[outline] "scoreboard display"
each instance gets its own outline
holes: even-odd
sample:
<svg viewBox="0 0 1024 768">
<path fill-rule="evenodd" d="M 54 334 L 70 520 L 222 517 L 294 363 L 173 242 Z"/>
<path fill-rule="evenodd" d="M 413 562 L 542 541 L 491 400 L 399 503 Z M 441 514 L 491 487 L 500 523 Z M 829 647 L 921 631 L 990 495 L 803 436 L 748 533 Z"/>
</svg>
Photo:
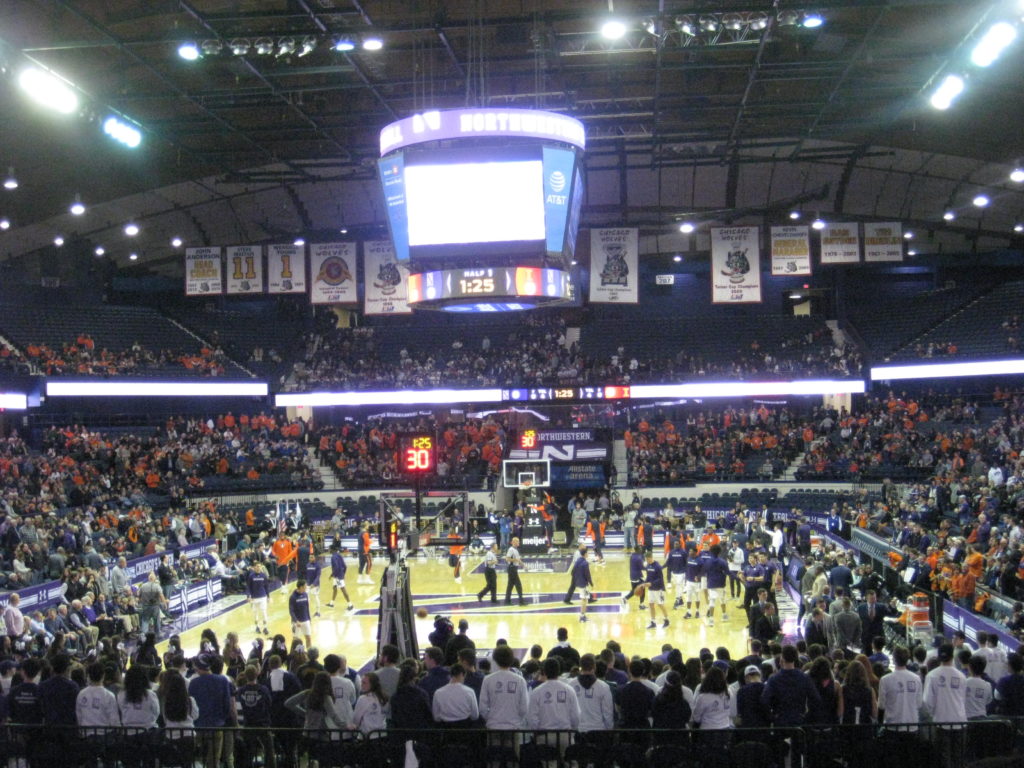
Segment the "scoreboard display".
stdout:
<svg viewBox="0 0 1024 768">
<path fill-rule="evenodd" d="M 630 399 L 630 386 L 617 385 L 601 386 L 536 387 L 503 390 L 503 400 L 517 402 L 560 401 L 584 401 Z"/>
<path fill-rule="evenodd" d="M 407 434 L 399 437 L 398 466 L 399 471 L 408 475 L 426 475 L 434 473 L 436 466 L 436 440 L 434 436 L 429 434 Z"/>
</svg>

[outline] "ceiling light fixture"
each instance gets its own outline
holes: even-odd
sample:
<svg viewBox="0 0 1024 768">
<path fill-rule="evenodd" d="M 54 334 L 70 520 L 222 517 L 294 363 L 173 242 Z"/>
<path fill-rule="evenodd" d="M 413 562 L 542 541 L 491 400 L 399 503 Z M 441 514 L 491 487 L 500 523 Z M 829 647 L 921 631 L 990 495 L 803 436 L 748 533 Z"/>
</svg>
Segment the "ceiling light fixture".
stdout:
<svg viewBox="0 0 1024 768">
<path fill-rule="evenodd" d="M 105 248 L 102 246 L 97 246 L 94 250 L 94 254 L 98 257 L 102 257 L 105 253 Z"/>
<path fill-rule="evenodd" d="M 5 217 L 5 218 L 0 219 L 0 230 L 7 230 L 11 228 L 11 223 L 9 219 Z"/>
<path fill-rule="evenodd" d="M 370 37 L 363 40 L 362 46 L 364 50 L 373 52 L 381 50 L 384 44 L 382 39 L 377 37 Z"/>
<path fill-rule="evenodd" d="M 715 16 L 709 15 L 704 15 L 699 18 L 699 28 L 705 32 L 713 33 L 718 30 L 719 22 Z"/>
<path fill-rule="evenodd" d="M 134 261 L 138 260 L 138 254 L 134 252 L 131 252 L 129 256 L 129 260 Z"/>
<path fill-rule="evenodd" d="M 14 173 L 13 167 L 8 167 L 8 173 L 3 184 L 4 188 L 8 190 L 13 190 L 18 189 L 19 183 Z"/>
<path fill-rule="evenodd" d="M 796 26 L 800 20 L 800 16 L 798 12 L 794 10 L 783 10 L 778 13 L 777 20 L 780 26 Z"/>
<path fill-rule="evenodd" d="M 251 46 L 250 41 L 246 38 L 238 38 L 230 40 L 229 47 L 232 54 L 236 56 L 243 56 L 248 54 Z"/>
<path fill-rule="evenodd" d="M 87 209 L 81 200 L 80 195 L 76 193 L 74 200 L 69 209 L 70 213 L 76 216 L 80 216 L 84 214 Z"/>
<path fill-rule="evenodd" d="M 197 61 L 200 57 L 200 50 L 194 41 L 187 41 L 180 44 L 177 50 L 178 56 L 187 61 Z"/>
<path fill-rule="evenodd" d="M 64 80 L 49 72 L 34 67 L 30 67 L 21 71 L 18 80 L 19 86 L 35 101 L 41 105 L 54 110 L 63 114 L 71 114 L 77 111 L 79 106 L 79 100 L 77 94 Z"/>
<path fill-rule="evenodd" d="M 908 256 L 912 257 L 917 255 L 917 251 L 914 249 L 909 249 L 908 252 Z"/>
<path fill-rule="evenodd" d="M 59 235 L 54 238 L 53 242 L 55 246 L 59 248 L 63 246 L 65 242 L 62 236 Z"/>
<path fill-rule="evenodd" d="M 221 41 L 217 39 L 209 39 L 203 41 L 200 45 L 200 51 L 203 57 L 219 55 L 223 49 L 223 45 Z"/>
<path fill-rule="evenodd" d="M 951 221 L 955 220 L 956 216 L 955 211 L 951 210 L 946 210 L 943 214 L 943 219 L 946 221 Z"/>
<path fill-rule="evenodd" d="M 680 232 L 685 234 L 689 234 L 695 231 L 695 225 L 691 222 L 686 221 L 680 224 L 679 228 Z"/>
<path fill-rule="evenodd" d="M 818 216 L 812 223 L 812 228 L 819 231 L 825 228 L 826 222 Z"/>
<path fill-rule="evenodd" d="M 306 36 L 301 41 L 297 56 L 301 58 L 311 53 L 316 49 L 317 43 L 317 39 L 312 36 Z"/>
<path fill-rule="evenodd" d="M 745 25 L 745 20 L 741 14 L 737 13 L 726 13 L 722 15 L 721 20 L 722 25 L 727 29 L 733 31 L 740 31 Z"/>
<path fill-rule="evenodd" d="M 132 222 L 130 222 L 124 226 L 124 234 L 127 236 L 132 237 L 137 236 L 140 230 L 138 225 Z"/>
<path fill-rule="evenodd" d="M 748 23 L 751 30 L 756 31 L 763 31 L 768 26 L 768 17 L 766 13 L 761 12 L 751 14 L 748 18 Z"/>
<path fill-rule="evenodd" d="M 259 55 L 270 55 L 274 53 L 275 47 L 274 41 L 268 37 L 262 37 L 255 40 L 254 45 L 255 53 Z"/>
<path fill-rule="evenodd" d="M 930 102 L 933 108 L 942 111 L 949 109 L 953 102 L 963 91 L 965 87 L 964 80 L 959 76 L 954 74 L 950 74 L 943 80 L 930 97 Z"/>
<path fill-rule="evenodd" d="M 821 27 L 824 23 L 824 18 L 820 13 L 814 12 L 805 13 L 802 23 L 803 28 L 814 29 Z"/>
<path fill-rule="evenodd" d="M 801 217 L 801 212 L 797 210 L 793 210 L 789 212 L 789 219 L 794 220 L 799 220 Z"/>
<path fill-rule="evenodd" d="M 687 36 L 695 36 L 697 32 L 696 26 L 692 17 L 684 15 L 675 17 L 675 24 L 681 33 Z"/>
<path fill-rule="evenodd" d="M 990 199 L 987 195 L 983 194 L 978 194 L 973 198 L 972 202 L 974 206 L 981 208 L 987 207 L 990 203 Z"/>
<path fill-rule="evenodd" d="M 600 31 L 603 38 L 610 40 L 617 40 L 622 38 L 626 33 L 626 26 L 622 21 L 615 19 L 610 19 L 603 23 Z"/>
<path fill-rule="evenodd" d="M 675 254 L 673 257 L 673 261 L 677 263 L 681 262 L 683 257 L 679 254 Z"/>
<path fill-rule="evenodd" d="M 353 51 L 356 47 L 355 43 L 349 38 L 338 38 L 333 45 L 333 50 L 340 52 L 348 52 Z"/>
<path fill-rule="evenodd" d="M 981 38 L 971 53 L 971 62 L 976 66 L 984 68 L 990 66 L 1001 54 L 1007 47 L 1013 43 L 1017 36 L 1017 29 L 1008 22 L 1000 21 L 992 25 Z"/>
<path fill-rule="evenodd" d="M 296 238 L 293 243 L 294 246 L 301 247 L 305 245 L 305 240 L 302 238 Z"/>
<path fill-rule="evenodd" d="M 1009 175 L 1010 181 L 1016 183 L 1024 183 L 1024 167 L 1018 166 L 1013 169 Z"/>
<path fill-rule="evenodd" d="M 104 133 L 119 142 L 130 148 L 135 148 L 140 145 L 142 136 L 140 131 L 134 126 L 122 121 L 112 115 L 106 119 L 103 124 L 103 129 Z"/>
<path fill-rule="evenodd" d="M 280 57 L 288 56 L 296 52 L 297 47 L 295 39 L 292 37 L 283 37 L 278 41 L 277 52 L 277 56 Z"/>
<path fill-rule="evenodd" d="M 1016 233 L 1020 233 L 1024 232 L 1024 224 L 1019 223 L 1014 226 L 1014 232 Z"/>
<path fill-rule="evenodd" d="M 904 239 L 909 240 L 913 239 L 914 235 L 913 231 L 912 231 L 907 230 L 903 235 Z"/>
<path fill-rule="evenodd" d="M 650 35 L 657 36 L 658 32 L 658 24 L 656 19 L 652 17 L 648 17 L 643 22 L 643 29 Z"/>
<path fill-rule="evenodd" d="M 181 248 L 183 241 L 178 237 L 174 237 L 171 241 L 172 247 L 177 248 Z"/>
</svg>

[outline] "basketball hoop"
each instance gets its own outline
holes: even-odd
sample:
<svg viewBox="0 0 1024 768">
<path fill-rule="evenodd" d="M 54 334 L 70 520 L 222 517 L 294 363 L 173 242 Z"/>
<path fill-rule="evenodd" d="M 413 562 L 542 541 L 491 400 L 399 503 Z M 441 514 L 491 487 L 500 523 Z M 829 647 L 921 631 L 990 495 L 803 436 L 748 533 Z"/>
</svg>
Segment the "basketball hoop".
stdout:
<svg viewBox="0 0 1024 768">
<path fill-rule="evenodd" d="M 532 480 L 528 480 L 524 479 L 520 484 L 521 489 L 528 491 L 531 489 L 534 484 Z"/>
</svg>

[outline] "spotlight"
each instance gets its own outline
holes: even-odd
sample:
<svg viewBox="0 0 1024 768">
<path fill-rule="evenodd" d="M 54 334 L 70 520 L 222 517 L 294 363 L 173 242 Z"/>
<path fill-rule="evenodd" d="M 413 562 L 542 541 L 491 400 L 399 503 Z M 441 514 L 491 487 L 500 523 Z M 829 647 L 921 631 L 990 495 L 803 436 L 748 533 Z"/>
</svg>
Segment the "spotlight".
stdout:
<svg viewBox="0 0 1024 768">
<path fill-rule="evenodd" d="M 200 58 L 200 50 L 195 42 L 188 41 L 180 44 L 177 50 L 179 56 L 186 61 L 194 61 Z"/>
<path fill-rule="evenodd" d="M 137 148 L 141 142 L 141 132 L 134 126 L 128 123 L 124 122 L 113 116 L 106 118 L 103 124 L 103 130 L 108 136 L 130 148 Z"/>
<path fill-rule="evenodd" d="M 931 105 L 936 109 L 944 111 L 950 107 L 955 99 L 964 91 L 964 82 L 962 78 L 957 75 L 949 74 L 935 90 L 930 99 Z"/>
<path fill-rule="evenodd" d="M 38 69 L 30 67 L 21 72 L 18 79 L 19 85 L 31 98 L 41 105 L 47 107 L 63 114 L 72 114 L 79 108 L 79 98 L 72 88 L 64 81 L 51 73 Z"/>
<path fill-rule="evenodd" d="M 570 263 L 571 266 L 576 266 L 578 263 L 576 259 L 572 259 Z"/>
<path fill-rule="evenodd" d="M 796 26 L 800 20 L 800 16 L 798 12 L 793 10 L 783 10 L 778 13 L 777 20 L 780 26 Z"/>
<path fill-rule="evenodd" d="M 137 235 L 140 231 L 138 225 L 132 222 L 130 222 L 124 226 L 124 233 L 126 236 L 133 237 Z"/>
<path fill-rule="evenodd" d="M 84 214 L 87 209 L 80 199 L 80 195 L 76 194 L 75 198 L 69 209 L 70 213 L 76 216 L 80 216 Z"/>
<path fill-rule="evenodd" d="M 909 240 L 913 239 L 915 234 L 911 231 L 906 231 L 903 235 L 904 239 Z"/>
<path fill-rule="evenodd" d="M 362 46 L 365 51 L 378 51 L 382 49 L 384 44 L 382 39 L 375 37 L 371 37 L 363 40 Z"/>
<path fill-rule="evenodd" d="M 278 40 L 277 52 L 277 56 L 281 57 L 290 55 L 296 52 L 296 42 L 294 38 L 290 37 L 285 37 Z"/>
<path fill-rule="evenodd" d="M 617 40 L 622 38 L 626 33 L 626 25 L 621 21 L 612 19 L 604 22 L 601 28 L 601 34 L 605 39 L 612 40 Z"/>
<path fill-rule="evenodd" d="M 676 17 L 675 22 L 676 26 L 683 35 L 690 36 L 694 36 L 697 32 L 696 26 L 692 17 L 683 15 Z"/>
<path fill-rule="evenodd" d="M 973 198 L 972 202 L 974 206 L 981 208 L 987 207 L 990 203 L 990 199 L 987 195 L 983 194 L 979 194 Z"/>
<path fill-rule="evenodd" d="M 683 257 L 679 254 L 675 254 L 673 257 L 673 261 L 677 263 L 681 262 Z"/>
<path fill-rule="evenodd" d="M 296 238 L 293 243 L 294 246 L 300 247 L 305 245 L 305 240 L 302 238 Z"/>
<path fill-rule="evenodd" d="M 767 28 L 768 21 L 768 17 L 766 13 L 762 12 L 758 12 L 750 15 L 748 21 L 750 29 L 754 31 L 762 31 Z"/>
<path fill-rule="evenodd" d="M 230 41 L 229 48 L 232 54 L 236 56 L 244 56 L 249 52 L 251 45 L 249 40 L 245 38 L 237 38 Z"/>
<path fill-rule="evenodd" d="M 943 214 L 943 219 L 946 221 L 952 221 L 956 219 L 956 213 L 952 210 L 946 210 Z"/>
<path fill-rule="evenodd" d="M 59 235 L 54 238 L 53 242 L 55 246 L 59 248 L 63 246 L 65 242 L 62 236 Z"/>
<path fill-rule="evenodd" d="M 1011 172 L 1009 176 L 1010 181 L 1017 183 L 1024 183 L 1024 167 L 1019 166 L 1014 168 Z"/>
<path fill-rule="evenodd" d="M 804 28 L 813 29 L 821 27 L 824 23 L 824 19 L 821 14 L 814 12 L 810 12 L 806 14 L 805 13 L 802 24 Z"/>
<path fill-rule="evenodd" d="M 129 260 L 134 261 L 138 260 L 138 254 L 134 252 L 133 252 L 129 254 Z"/>
<path fill-rule="evenodd" d="M 698 24 L 701 30 L 710 33 L 717 31 L 719 23 L 716 17 L 710 15 L 700 16 Z"/>
<path fill-rule="evenodd" d="M 692 233 L 695 229 L 695 225 L 689 221 L 681 223 L 679 228 L 680 232 L 686 234 Z"/>
<path fill-rule="evenodd" d="M 313 52 L 317 45 L 317 41 L 315 37 L 311 36 L 306 36 L 301 42 L 297 57 L 303 57 Z"/>
<path fill-rule="evenodd" d="M 1017 32 L 1014 26 L 1002 20 L 992 25 L 981 38 L 971 53 L 971 60 L 974 65 L 982 68 L 990 66 L 1000 55 L 1016 38 Z"/>
<path fill-rule="evenodd" d="M 819 231 L 825 228 L 826 222 L 818 216 L 812 223 L 812 228 Z"/>
<path fill-rule="evenodd" d="M 727 13 L 722 16 L 721 20 L 722 24 L 727 30 L 738 31 L 742 29 L 745 23 L 743 16 L 738 13 Z"/>
<path fill-rule="evenodd" d="M 178 237 L 174 237 L 171 241 L 172 247 L 177 248 L 181 247 L 183 241 Z"/>
<path fill-rule="evenodd" d="M 909 249 L 908 252 L 908 256 L 912 257 L 917 255 L 917 251 L 914 249 Z"/>
<path fill-rule="evenodd" d="M 11 228 L 11 223 L 9 219 L 5 217 L 5 218 L 0 219 L 0 230 L 7 230 Z"/>
<path fill-rule="evenodd" d="M 94 250 L 94 254 L 98 257 L 102 257 L 105 253 L 105 248 L 102 246 L 97 246 Z"/>
<path fill-rule="evenodd" d="M 343 227 L 344 228 L 340 228 L 339 232 L 344 235 L 347 234 L 348 234 L 348 229 Z"/>
<path fill-rule="evenodd" d="M 349 52 L 354 50 L 356 46 L 352 40 L 348 38 L 338 38 L 333 45 L 333 50 L 340 52 Z"/>
<path fill-rule="evenodd" d="M 1024 232 L 1024 224 L 1019 223 L 1014 226 L 1014 232 L 1016 233 L 1020 233 Z M 3 223 L 1 222 L 0 222 L 1 225 Z"/>
<path fill-rule="evenodd" d="M 653 17 L 649 17 L 643 21 L 643 28 L 649 35 L 656 36 L 658 32 L 658 28 L 657 21 Z"/>
<path fill-rule="evenodd" d="M 801 212 L 797 210 L 793 210 L 789 212 L 789 218 L 792 220 L 799 220 L 801 217 Z"/>
<path fill-rule="evenodd" d="M 19 183 L 14 173 L 13 167 L 9 167 L 7 176 L 4 181 L 3 185 L 5 189 L 10 190 L 18 189 Z"/>
<path fill-rule="evenodd" d="M 223 45 L 220 40 L 214 39 L 204 40 L 200 45 L 200 51 L 203 56 L 215 56 L 221 53 L 223 49 Z"/>
<path fill-rule="evenodd" d="M 259 55 L 269 55 L 273 54 L 275 47 L 274 41 L 270 38 L 266 37 L 255 39 L 254 45 L 255 53 Z"/>
</svg>

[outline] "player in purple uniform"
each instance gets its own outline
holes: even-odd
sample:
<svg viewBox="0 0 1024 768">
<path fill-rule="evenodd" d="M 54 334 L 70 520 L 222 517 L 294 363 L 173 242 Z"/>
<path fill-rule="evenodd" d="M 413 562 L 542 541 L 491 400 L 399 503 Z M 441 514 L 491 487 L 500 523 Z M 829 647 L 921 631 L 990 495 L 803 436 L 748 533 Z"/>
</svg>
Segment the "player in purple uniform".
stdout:
<svg viewBox="0 0 1024 768">
<path fill-rule="evenodd" d="M 591 590 L 593 586 L 593 582 L 586 550 L 585 549 L 575 561 L 572 569 L 573 583 L 579 594 L 580 600 L 580 622 L 587 622 L 586 612 Z"/>
<path fill-rule="evenodd" d="M 335 540 L 331 548 L 331 574 L 333 590 L 330 602 L 326 606 L 333 609 L 335 599 L 339 589 L 340 589 L 348 605 L 348 610 L 352 611 L 354 607 L 346 588 L 345 579 L 347 568 L 341 549 L 339 541 Z"/>
<path fill-rule="evenodd" d="M 645 607 L 644 602 L 646 590 L 644 583 L 644 572 L 645 566 L 643 552 L 643 548 L 638 546 L 634 550 L 630 557 L 629 566 L 630 581 L 631 587 L 629 591 L 623 595 L 622 600 L 623 604 L 628 604 L 629 599 L 636 593 L 639 597 L 640 603 L 639 607 L 642 611 Z"/>
<path fill-rule="evenodd" d="M 716 544 L 708 550 L 709 557 L 705 566 L 705 570 L 707 582 L 708 602 L 707 622 L 709 627 L 714 625 L 713 615 L 716 604 L 721 603 L 722 607 L 722 621 L 728 621 L 724 591 L 729 575 L 727 562 L 721 556 L 721 546 Z"/>
<path fill-rule="evenodd" d="M 321 575 L 321 569 L 319 556 L 314 553 L 309 558 L 305 566 L 303 574 L 307 584 L 307 591 L 315 605 L 314 617 L 320 617 L 320 603 L 319 594 Z"/>
<path fill-rule="evenodd" d="M 269 635 L 268 626 L 268 614 L 267 610 L 269 591 L 269 574 L 262 563 L 256 562 L 252 566 L 247 576 L 246 583 L 247 596 L 252 608 L 257 634 L 260 633 L 260 621 L 262 617 L 262 631 L 263 635 Z"/>
<path fill-rule="evenodd" d="M 653 552 L 648 551 L 646 555 L 645 580 L 648 590 L 647 598 L 650 606 L 651 620 L 647 628 L 652 629 L 656 628 L 656 609 L 660 608 L 664 620 L 661 628 L 666 628 L 670 625 L 665 607 L 665 586 L 663 570 L 661 565 L 654 558 Z"/>
</svg>

